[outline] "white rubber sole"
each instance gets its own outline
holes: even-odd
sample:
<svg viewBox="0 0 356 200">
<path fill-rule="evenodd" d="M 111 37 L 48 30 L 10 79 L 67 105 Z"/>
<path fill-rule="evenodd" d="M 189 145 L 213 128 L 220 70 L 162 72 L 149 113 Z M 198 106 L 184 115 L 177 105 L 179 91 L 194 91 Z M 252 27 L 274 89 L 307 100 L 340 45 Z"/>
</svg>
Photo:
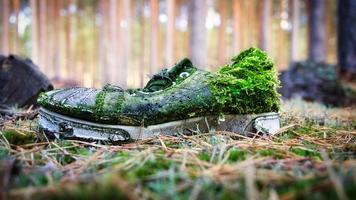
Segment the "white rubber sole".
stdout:
<svg viewBox="0 0 356 200">
<path fill-rule="evenodd" d="M 174 135 L 178 132 L 185 134 L 206 133 L 213 130 L 220 131 L 227 131 L 248 136 L 252 132 L 261 132 L 267 134 L 272 134 L 280 128 L 279 114 L 274 112 L 268 113 L 245 115 L 226 115 L 222 118 L 218 116 L 209 116 L 186 119 L 187 120 L 174 121 L 155 125 L 145 126 L 137 126 L 115 125 L 103 124 L 91 122 L 70 117 L 41 108 L 39 112 L 39 124 L 41 129 L 48 133 L 52 134 L 57 138 L 79 139 L 104 141 L 113 142 L 123 142 L 131 140 L 137 140 L 149 138 L 158 135 Z"/>
</svg>

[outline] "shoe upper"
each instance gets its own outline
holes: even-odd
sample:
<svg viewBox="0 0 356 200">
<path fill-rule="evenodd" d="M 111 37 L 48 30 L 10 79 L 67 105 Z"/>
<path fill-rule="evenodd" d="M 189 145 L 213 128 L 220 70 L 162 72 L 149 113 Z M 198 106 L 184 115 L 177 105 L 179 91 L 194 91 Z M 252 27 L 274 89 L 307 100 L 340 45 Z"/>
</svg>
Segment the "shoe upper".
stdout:
<svg viewBox="0 0 356 200">
<path fill-rule="evenodd" d="M 40 105 L 49 110 L 86 120 L 104 123 L 110 123 L 126 125 L 147 125 L 190 118 L 196 116 L 208 115 L 214 113 L 211 107 L 213 99 L 208 86 L 207 78 L 212 73 L 196 69 L 188 59 L 184 59 L 171 69 L 167 70 L 163 70 L 152 78 L 143 89 L 132 89 L 124 90 L 117 86 L 109 85 L 105 85 L 102 89 L 82 88 L 74 88 L 54 90 L 41 95 L 38 101 Z"/>
<path fill-rule="evenodd" d="M 85 88 L 79 88 L 59 89 L 42 94 L 37 102 L 46 109 L 81 119 L 101 123 L 140 126 L 144 126 L 208 115 L 256 113 L 278 111 L 279 107 L 279 96 L 276 90 L 278 83 L 273 65 L 265 53 L 255 48 L 251 48 L 243 52 L 238 56 L 233 58 L 231 63 L 223 67 L 216 73 L 207 72 L 196 68 L 188 59 L 184 59 L 172 68 L 163 70 L 155 75 L 151 79 L 143 89 L 132 89 L 124 90 L 118 86 L 106 85 L 101 89 Z"/>
</svg>

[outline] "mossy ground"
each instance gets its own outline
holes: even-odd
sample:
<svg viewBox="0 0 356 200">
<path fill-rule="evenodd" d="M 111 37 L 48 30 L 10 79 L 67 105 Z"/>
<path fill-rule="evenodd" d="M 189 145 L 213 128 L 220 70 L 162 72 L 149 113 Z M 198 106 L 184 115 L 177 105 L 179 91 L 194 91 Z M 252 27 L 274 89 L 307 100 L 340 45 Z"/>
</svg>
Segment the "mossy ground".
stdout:
<svg viewBox="0 0 356 200">
<path fill-rule="evenodd" d="M 248 138 L 227 132 L 214 132 L 188 136 L 170 137 L 162 136 L 117 146 L 110 146 L 78 141 L 49 141 L 37 129 L 37 120 L 1 119 L 0 150 L 0 187 L 4 196 L 10 199 L 23 199 L 27 198 L 42 199 L 110 199 L 114 198 L 121 199 L 234 199 L 256 198 L 263 199 L 335 199 L 352 198 L 356 193 L 356 108 L 329 109 L 319 104 L 305 103 L 299 99 L 282 103 L 282 129 L 274 136 Z"/>
</svg>

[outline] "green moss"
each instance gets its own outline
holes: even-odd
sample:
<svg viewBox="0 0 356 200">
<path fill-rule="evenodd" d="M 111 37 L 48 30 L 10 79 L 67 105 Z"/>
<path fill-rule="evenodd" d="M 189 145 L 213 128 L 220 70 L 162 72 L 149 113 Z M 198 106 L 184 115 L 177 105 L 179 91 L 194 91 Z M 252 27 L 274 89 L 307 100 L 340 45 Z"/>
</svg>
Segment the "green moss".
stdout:
<svg viewBox="0 0 356 200">
<path fill-rule="evenodd" d="M 22 144 L 33 143 L 36 139 L 36 134 L 32 132 L 29 132 L 19 131 L 15 129 L 7 129 L 9 130 L 4 130 L 2 133 L 6 139 L 7 139 L 10 144 L 16 144 L 14 145 Z"/>
<path fill-rule="evenodd" d="M 125 177 L 126 177 L 130 180 L 135 181 L 138 179 L 144 178 L 145 177 L 154 175 L 161 171 L 167 170 L 172 166 L 174 165 L 174 162 L 161 155 L 157 155 L 141 165 L 133 169 L 130 169 L 124 172 Z"/>
<path fill-rule="evenodd" d="M 270 149 L 263 149 L 259 151 L 258 150 L 258 154 L 262 156 L 270 156 L 274 155 L 274 151 Z"/>
<path fill-rule="evenodd" d="M 235 162 L 241 160 L 245 160 L 248 153 L 247 151 L 239 148 L 234 148 L 236 147 L 229 149 L 229 155 L 228 160 L 232 162 Z"/>
<path fill-rule="evenodd" d="M 198 155 L 200 156 L 198 156 L 200 160 L 206 161 L 210 161 L 211 156 L 209 152 L 205 151 L 203 151 Z"/>
<path fill-rule="evenodd" d="M 48 93 L 44 92 L 41 92 L 38 97 L 37 102 L 39 105 L 44 106 L 48 106 L 48 100 L 49 96 Z"/>
<path fill-rule="evenodd" d="M 215 105 L 220 112 L 239 114 L 256 113 L 278 111 L 280 102 L 277 90 L 279 83 L 273 63 L 266 53 L 256 48 L 251 48 L 244 51 L 237 56 L 232 58 L 231 63 L 221 68 L 215 76 L 211 76 L 209 80 L 209 84 L 212 93 L 216 100 Z"/>
<path fill-rule="evenodd" d="M 304 147 L 291 147 L 289 151 L 290 151 L 297 155 L 305 157 L 309 157 L 317 160 L 321 160 L 322 159 L 320 154 L 319 151 L 312 149 L 311 149 Z"/>
<path fill-rule="evenodd" d="M 95 105 L 96 113 L 102 113 L 103 111 L 103 109 L 105 101 L 105 97 L 107 93 L 107 91 L 103 90 L 99 92 L 96 97 Z"/>
</svg>

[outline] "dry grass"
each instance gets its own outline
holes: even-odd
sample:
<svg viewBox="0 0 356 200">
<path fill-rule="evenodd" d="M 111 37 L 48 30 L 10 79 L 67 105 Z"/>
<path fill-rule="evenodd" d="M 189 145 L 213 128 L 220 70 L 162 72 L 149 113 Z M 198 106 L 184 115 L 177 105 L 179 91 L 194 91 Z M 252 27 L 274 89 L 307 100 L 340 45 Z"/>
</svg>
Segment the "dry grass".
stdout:
<svg viewBox="0 0 356 200">
<path fill-rule="evenodd" d="M 0 185 L 3 189 L 2 196 L 13 199 L 36 198 L 95 198 L 161 199 L 214 199 L 218 198 L 229 199 L 235 197 L 259 199 L 331 198 L 348 199 L 355 195 L 356 183 L 356 161 L 355 157 L 356 145 L 356 108 L 332 109 L 296 100 L 283 103 L 283 110 L 281 114 L 283 126 L 274 136 L 257 136 L 249 138 L 228 132 L 214 132 L 190 136 L 180 135 L 176 137 L 168 136 L 161 136 L 137 142 L 115 146 L 77 141 L 50 141 L 42 134 L 38 132 L 35 120 L 8 119 L 3 121 L 0 135 L 1 179 Z"/>
</svg>

